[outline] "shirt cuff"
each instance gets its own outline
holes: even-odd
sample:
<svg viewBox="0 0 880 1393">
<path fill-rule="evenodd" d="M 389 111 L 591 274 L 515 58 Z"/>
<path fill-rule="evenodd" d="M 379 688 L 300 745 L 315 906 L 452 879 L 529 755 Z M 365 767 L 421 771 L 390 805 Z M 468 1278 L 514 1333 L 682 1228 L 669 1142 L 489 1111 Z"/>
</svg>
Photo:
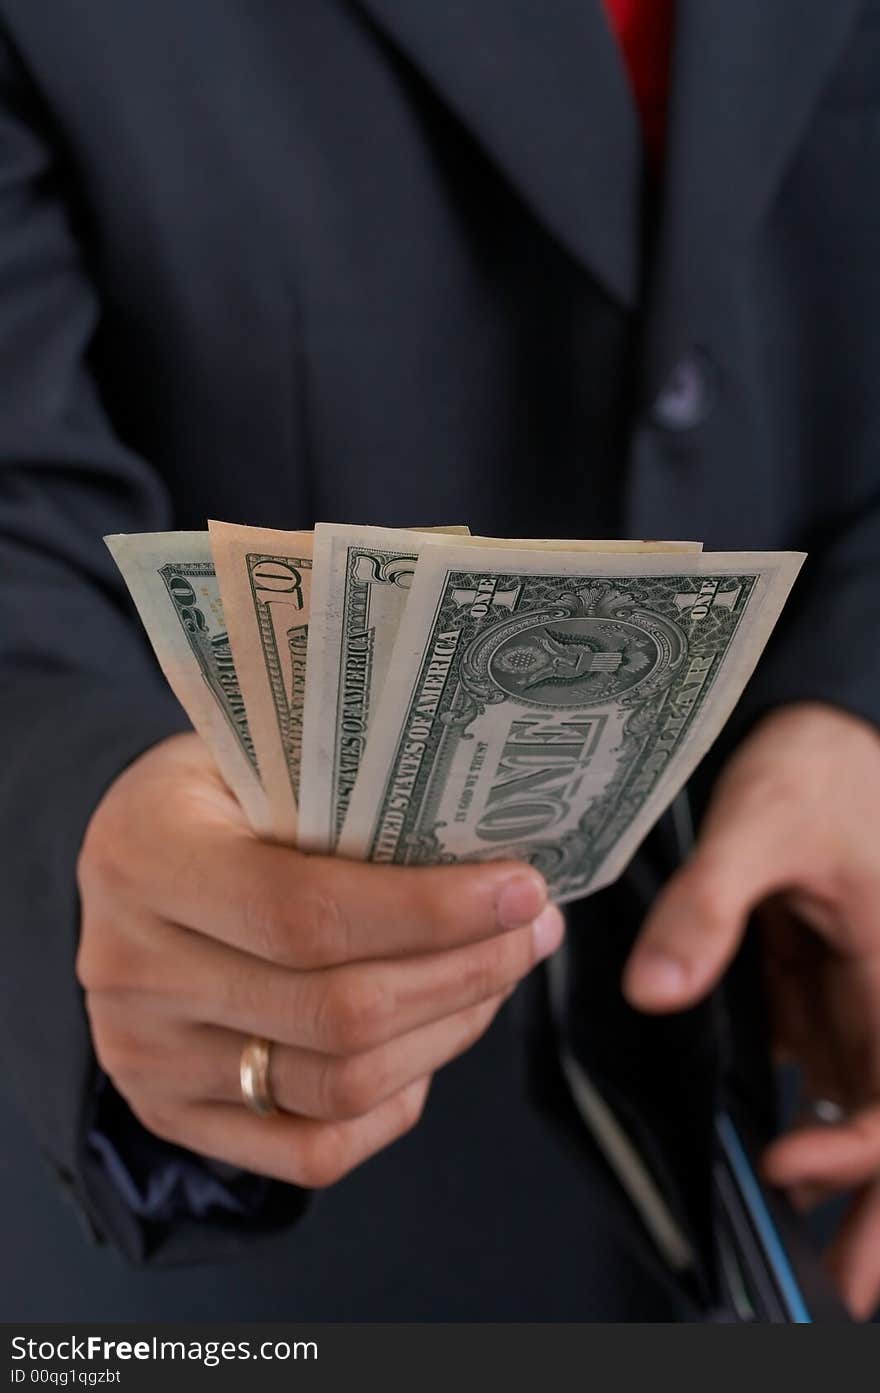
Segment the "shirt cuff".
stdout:
<svg viewBox="0 0 880 1393">
<path fill-rule="evenodd" d="M 105 1075 L 99 1075 L 94 1118 L 87 1139 L 89 1151 L 128 1208 L 138 1219 L 166 1224 L 185 1218 L 206 1219 L 222 1215 L 248 1219 L 258 1216 L 267 1203 L 271 1183 L 267 1178 L 197 1155 L 150 1133 L 137 1119 Z"/>
</svg>

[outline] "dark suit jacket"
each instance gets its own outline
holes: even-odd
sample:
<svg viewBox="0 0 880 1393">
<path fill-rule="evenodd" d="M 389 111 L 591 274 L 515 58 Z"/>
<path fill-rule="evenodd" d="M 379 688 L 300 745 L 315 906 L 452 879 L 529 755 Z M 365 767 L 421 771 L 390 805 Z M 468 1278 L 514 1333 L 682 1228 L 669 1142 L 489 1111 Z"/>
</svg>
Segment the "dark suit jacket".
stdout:
<svg viewBox="0 0 880 1393">
<path fill-rule="evenodd" d="M 319 518 L 405 524 L 461 519 L 491 534 L 694 536 L 714 548 L 807 548 L 811 562 L 726 741 L 772 704 L 813 697 L 877 718 L 880 698 L 876 610 L 880 572 L 880 272 L 880 4 L 873 0 L 679 0 L 667 164 L 660 194 L 645 176 L 638 125 L 621 62 L 596 0 L 153 0 L 146 6 L 110 0 L 0 0 L 0 842 L 4 849 L 1 1037 L 4 1065 L 39 1144 L 95 1226 L 137 1258 L 212 1256 L 257 1241 L 249 1230 L 145 1236 L 124 1214 L 84 1146 L 95 1067 L 73 963 L 78 925 L 74 865 L 85 824 L 103 789 L 132 757 L 181 725 L 100 538 L 108 532 L 203 526 L 207 516 L 301 528 Z M 630 884 L 577 910 L 571 1026 L 578 1050 L 632 1119 L 695 1232 L 706 1228 L 710 1107 L 719 1069 L 730 1071 L 716 1004 L 671 1022 L 639 1021 L 618 1002 L 613 978 L 645 903 Z M 559 1116 L 538 1000 L 531 1018 L 538 1095 Z M 659 880 L 671 864 L 661 832 L 647 860 Z M 450 1275 L 437 1277 L 435 1311 L 450 1311 Z M 379 1161 L 372 1204 L 389 1204 Z"/>
</svg>

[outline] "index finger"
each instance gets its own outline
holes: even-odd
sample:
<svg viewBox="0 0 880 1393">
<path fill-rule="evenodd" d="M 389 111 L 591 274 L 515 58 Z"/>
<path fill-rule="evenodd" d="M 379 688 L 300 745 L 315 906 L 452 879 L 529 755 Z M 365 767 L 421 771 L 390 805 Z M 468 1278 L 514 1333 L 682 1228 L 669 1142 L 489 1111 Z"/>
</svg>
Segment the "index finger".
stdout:
<svg viewBox="0 0 880 1393">
<path fill-rule="evenodd" d="M 525 864 L 510 861 L 439 867 L 401 867 L 365 864 L 337 858 L 312 856 L 259 840 L 236 828 L 219 832 L 215 826 L 208 835 L 194 833 L 177 874 L 168 865 L 152 880 L 151 907 L 165 918 L 280 965 L 305 970 L 361 960 L 426 953 L 479 941 L 534 921 L 548 903 L 547 886 L 539 873 Z"/>
<path fill-rule="evenodd" d="M 763 1160 L 763 1172 L 772 1183 L 784 1186 L 807 1183 L 846 1188 L 863 1184 L 880 1174 L 880 1105 L 873 1105 L 860 1110 L 844 1121 L 830 1126 L 813 1126 L 798 1128 L 778 1138 L 767 1148 Z"/>
</svg>

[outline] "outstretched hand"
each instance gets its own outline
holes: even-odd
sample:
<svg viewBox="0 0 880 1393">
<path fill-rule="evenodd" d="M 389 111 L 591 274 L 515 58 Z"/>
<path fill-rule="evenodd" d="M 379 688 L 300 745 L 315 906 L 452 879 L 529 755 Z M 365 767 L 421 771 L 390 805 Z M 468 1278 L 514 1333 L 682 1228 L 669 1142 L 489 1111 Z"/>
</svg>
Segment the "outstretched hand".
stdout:
<svg viewBox="0 0 880 1393">
<path fill-rule="evenodd" d="M 163 741 L 134 762 L 111 786 L 91 819 L 79 861 L 82 925 L 78 964 L 98 1060 L 143 1124 L 156 1134 L 196 1152 L 308 1188 L 330 1185 L 410 1129 L 419 1118 L 433 1073 L 478 1040 L 518 981 L 559 946 L 565 925 L 538 873 L 516 863 L 430 868 L 382 867 L 302 854 L 256 839 L 198 736 L 188 733 Z M 269 1089 L 279 1108 L 273 1116 L 257 1117 L 243 1105 L 240 1083 L 241 1052 L 252 1035 L 272 1041 Z"/>
</svg>

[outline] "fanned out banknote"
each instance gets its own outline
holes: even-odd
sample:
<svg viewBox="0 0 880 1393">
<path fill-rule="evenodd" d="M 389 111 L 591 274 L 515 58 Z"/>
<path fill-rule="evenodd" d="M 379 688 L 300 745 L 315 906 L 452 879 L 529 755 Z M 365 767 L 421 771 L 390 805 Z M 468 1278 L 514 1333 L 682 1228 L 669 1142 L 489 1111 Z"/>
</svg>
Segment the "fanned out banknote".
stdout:
<svg viewBox="0 0 880 1393">
<path fill-rule="evenodd" d="M 257 759 L 227 631 L 208 532 L 179 532 L 114 536 L 104 539 L 124 578 L 167 681 L 200 735 L 209 747 L 220 770 L 254 828 L 266 834 L 272 829 L 269 808 L 259 777 Z"/>
<path fill-rule="evenodd" d="M 262 781 L 269 804 L 273 835 L 279 840 L 294 844 L 297 836 L 299 788 L 311 600 L 313 533 L 237 526 L 211 520 L 209 524 L 210 542 Z"/>
<path fill-rule="evenodd" d="M 467 535 L 467 527 L 408 530 L 318 523 L 315 530 L 311 636 L 303 734 L 302 780 L 308 793 L 300 812 L 298 843 L 303 850 L 330 852 L 337 842 L 364 751 L 375 706 L 384 683 L 418 558 L 423 548 Z"/>
<path fill-rule="evenodd" d="M 539 867 L 560 904 L 598 889 L 614 880 L 721 730 L 767 642 L 803 559 L 793 554 L 588 554 L 447 546 L 423 551 L 338 846 L 341 855 L 387 863 L 422 864 L 514 857 Z"/>
<path fill-rule="evenodd" d="M 314 534 L 210 523 L 210 532 L 108 538 L 171 685 L 257 831 L 303 849 L 389 863 L 425 864 L 516 857 L 539 867 L 559 903 L 594 891 L 615 878 L 720 732 L 761 654 L 803 560 L 801 554 L 707 554 L 694 542 L 561 541 L 469 537 L 464 528 L 394 529 L 319 523 Z"/>
</svg>

